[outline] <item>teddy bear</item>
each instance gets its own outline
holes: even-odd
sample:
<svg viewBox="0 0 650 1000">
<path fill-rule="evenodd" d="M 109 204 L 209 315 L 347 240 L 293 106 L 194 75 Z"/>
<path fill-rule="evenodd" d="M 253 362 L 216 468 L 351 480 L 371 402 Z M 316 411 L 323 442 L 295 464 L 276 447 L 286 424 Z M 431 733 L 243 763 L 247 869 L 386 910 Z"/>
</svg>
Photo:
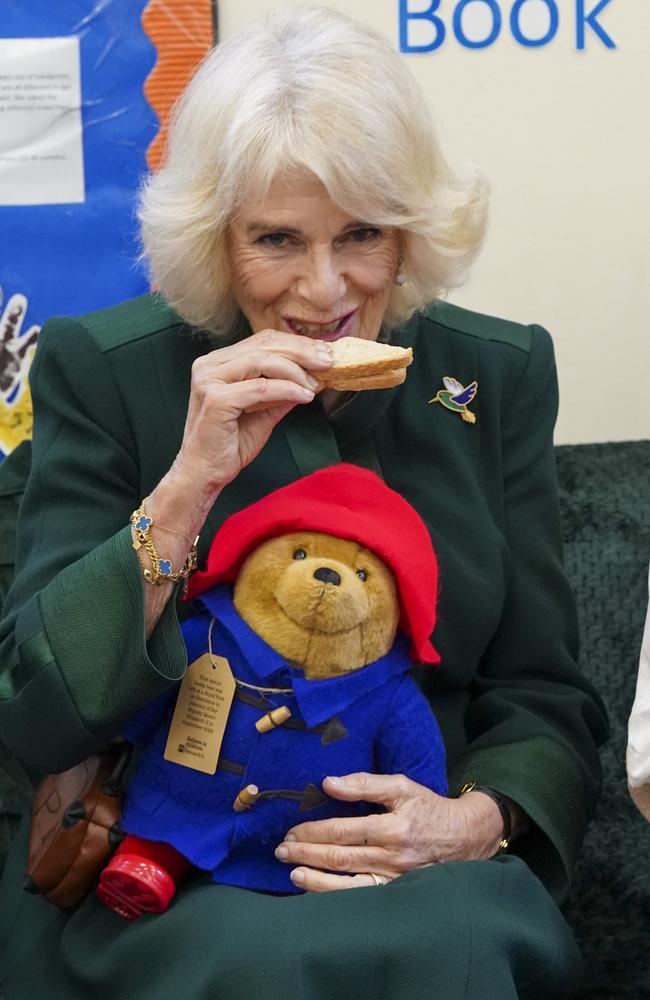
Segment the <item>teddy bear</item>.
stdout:
<svg viewBox="0 0 650 1000">
<path fill-rule="evenodd" d="M 289 878 L 289 867 L 276 859 L 273 851 L 291 826 L 301 821 L 367 814 L 379 808 L 366 803 L 345 803 L 326 796 L 322 779 L 354 772 L 401 773 L 441 794 L 447 794 L 444 744 L 432 710 L 410 674 L 414 663 L 438 664 L 440 658 L 429 640 L 436 621 L 437 564 L 427 528 L 413 507 L 372 472 L 343 463 L 321 470 L 278 489 L 227 519 L 213 538 L 205 569 L 192 575 L 186 600 L 192 600 L 194 612 L 181 626 L 191 667 L 207 671 L 194 694 L 194 706 L 182 708 L 188 735 L 176 746 L 174 714 L 184 697 L 174 689 L 143 708 L 131 721 L 124 735 L 142 749 L 127 795 L 122 825 L 127 835 L 103 873 L 97 890 L 100 900 L 128 919 L 165 910 L 190 864 L 209 873 L 212 881 L 274 893 L 301 893 Z M 216 766 L 205 768 L 202 723 L 225 711 L 226 720 Z M 209 671 L 225 671 L 225 688 Z"/>
</svg>

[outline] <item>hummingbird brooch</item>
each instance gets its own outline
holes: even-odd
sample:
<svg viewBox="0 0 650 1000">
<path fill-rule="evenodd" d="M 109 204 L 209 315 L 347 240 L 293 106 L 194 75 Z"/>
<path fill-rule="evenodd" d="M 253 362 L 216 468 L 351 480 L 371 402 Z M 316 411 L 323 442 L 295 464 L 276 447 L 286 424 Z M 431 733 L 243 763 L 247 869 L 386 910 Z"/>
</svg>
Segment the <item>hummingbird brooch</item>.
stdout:
<svg viewBox="0 0 650 1000">
<path fill-rule="evenodd" d="M 439 389 L 435 397 L 427 402 L 432 403 L 439 402 L 450 411 L 459 413 L 463 421 L 473 424 L 476 420 L 476 415 L 467 409 L 467 405 L 475 398 L 479 385 L 475 379 L 466 387 L 454 378 L 446 376 L 442 378 L 446 389 Z"/>
</svg>

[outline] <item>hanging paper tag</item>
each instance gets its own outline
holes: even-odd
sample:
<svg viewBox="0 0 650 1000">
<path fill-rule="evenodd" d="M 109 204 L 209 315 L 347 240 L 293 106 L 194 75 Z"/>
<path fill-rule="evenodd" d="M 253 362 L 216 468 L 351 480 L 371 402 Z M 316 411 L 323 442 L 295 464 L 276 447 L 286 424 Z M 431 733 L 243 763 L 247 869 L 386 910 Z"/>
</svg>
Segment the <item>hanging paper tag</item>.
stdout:
<svg viewBox="0 0 650 1000">
<path fill-rule="evenodd" d="M 166 760 L 209 774 L 215 774 L 221 746 L 236 686 L 234 678 L 227 659 L 206 652 L 189 666 L 182 681 L 170 727 L 164 754 Z"/>
</svg>

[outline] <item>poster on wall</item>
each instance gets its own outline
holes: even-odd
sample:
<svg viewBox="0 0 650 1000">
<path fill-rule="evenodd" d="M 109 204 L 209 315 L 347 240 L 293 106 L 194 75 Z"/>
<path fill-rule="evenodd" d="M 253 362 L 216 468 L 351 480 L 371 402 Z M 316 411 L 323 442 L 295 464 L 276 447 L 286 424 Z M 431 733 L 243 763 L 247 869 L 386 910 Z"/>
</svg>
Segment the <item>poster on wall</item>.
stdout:
<svg viewBox="0 0 650 1000">
<path fill-rule="evenodd" d="M 53 315 L 78 315 L 113 305 L 149 290 L 144 269 L 137 264 L 138 248 L 134 201 L 144 173 L 157 167 L 163 154 L 167 116 L 174 101 L 213 42 L 216 27 L 215 0 L 60 0 L 4 0 L 0 44 L 0 459 L 31 433 L 31 405 L 26 377 L 41 325 Z"/>
</svg>

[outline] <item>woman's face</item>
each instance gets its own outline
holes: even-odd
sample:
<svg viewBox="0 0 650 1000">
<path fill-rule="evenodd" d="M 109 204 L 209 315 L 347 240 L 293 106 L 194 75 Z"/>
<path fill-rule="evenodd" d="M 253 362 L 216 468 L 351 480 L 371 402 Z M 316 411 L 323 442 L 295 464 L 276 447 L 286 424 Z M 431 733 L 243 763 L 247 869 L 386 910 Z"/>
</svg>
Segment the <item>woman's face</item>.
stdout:
<svg viewBox="0 0 650 1000">
<path fill-rule="evenodd" d="M 321 182 L 310 174 L 297 174 L 276 179 L 263 200 L 246 200 L 231 224 L 228 236 L 228 249 L 232 272 L 232 293 L 255 333 L 267 329 L 291 332 L 329 341 L 345 336 L 354 336 L 373 340 L 377 338 L 391 293 L 398 264 L 399 238 L 396 229 L 379 227 L 350 216 L 333 202 Z"/>
</svg>

